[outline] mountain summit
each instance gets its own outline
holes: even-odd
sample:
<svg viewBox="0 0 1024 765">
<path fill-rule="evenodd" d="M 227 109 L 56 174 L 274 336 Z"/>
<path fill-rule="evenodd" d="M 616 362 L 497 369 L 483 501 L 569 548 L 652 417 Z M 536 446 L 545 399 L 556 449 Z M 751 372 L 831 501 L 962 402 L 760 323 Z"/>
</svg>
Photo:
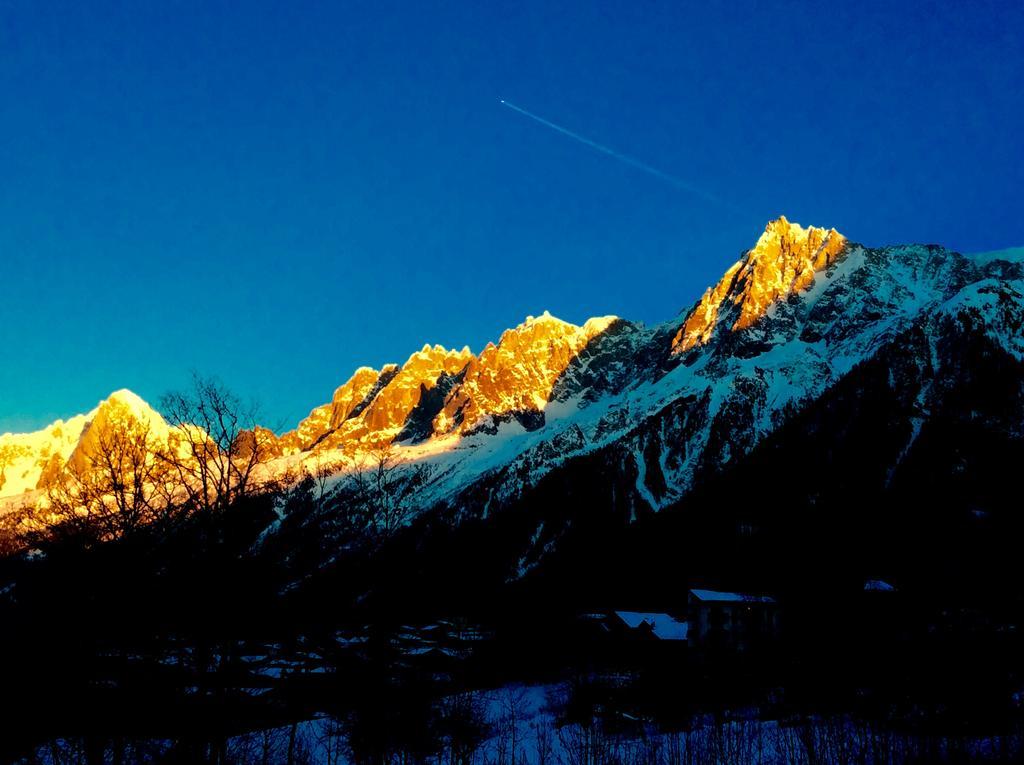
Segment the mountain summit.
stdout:
<svg viewBox="0 0 1024 765">
<path fill-rule="evenodd" d="M 846 238 L 833 229 L 828 230 L 814 227 L 804 228 L 781 217 L 768 223 L 754 247 L 726 272 L 717 285 L 708 289 L 675 337 L 673 343 L 674 352 L 680 353 L 707 342 L 719 324 L 726 324 L 730 330 L 740 330 L 749 327 L 764 315 L 772 305 L 806 289 L 814 283 L 816 275 L 835 261 L 848 244 Z"/>
<path fill-rule="evenodd" d="M 88 413 L 57 421 L 39 431 L 33 433 L 0 435 L 0 498 L 30 493 L 47 488 L 52 479 L 69 465 L 84 465 L 111 424 L 132 421 L 140 423 L 157 435 L 165 436 L 169 429 L 162 417 L 139 396 L 126 388 L 113 393 Z"/>
</svg>

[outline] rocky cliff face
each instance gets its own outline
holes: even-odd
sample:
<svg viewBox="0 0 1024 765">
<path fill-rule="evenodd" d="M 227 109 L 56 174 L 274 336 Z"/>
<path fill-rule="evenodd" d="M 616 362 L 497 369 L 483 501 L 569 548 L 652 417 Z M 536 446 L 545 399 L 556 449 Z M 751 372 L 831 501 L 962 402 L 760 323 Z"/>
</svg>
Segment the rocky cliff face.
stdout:
<svg viewBox="0 0 1024 765">
<path fill-rule="evenodd" d="M 489 344 L 478 357 L 469 361 L 462 381 L 447 398 L 441 411 L 434 419 L 434 433 L 444 434 L 457 430 L 467 433 L 493 425 L 510 415 L 516 416 L 524 427 L 532 429 L 543 425 L 543 414 L 556 382 L 587 345 L 610 326 L 616 317 L 592 318 L 581 327 L 562 321 L 545 312 L 541 317 L 528 317 L 524 323 L 502 335 L 497 345 Z"/>
<path fill-rule="evenodd" d="M 284 435 L 281 440 L 292 451 L 339 450 L 350 456 L 384 442 L 390 442 L 402 436 L 415 411 L 431 399 L 430 394 L 437 386 L 447 390 L 451 380 L 460 375 L 474 357 L 467 347 L 458 351 L 426 345 L 401 365 L 387 364 L 379 371 L 367 368 L 360 368 L 348 382 L 336 390 L 331 404 L 316 408 L 294 431 Z"/>
<path fill-rule="evenodd" d="M 592 319 L 580 328 L 545 313 L 503 333 L 497 344 L 489 343 L 478 356 L 465 347 L 459 351 L 426 345 L 401 365 L 386 365 L 381 371 L 363 368 L 335 392 L 332 402 L 314 409 L 296 430 L 281 436 L 281 443 L 290 453 L 338 450 L 350 457 L 385 442 L 413 444 L 435 437 L 487 431 L 494 434 L 499 424 L 515 419 L 530 429 L 543 425 L 543 413 L 556 382 L 588 343 L 607 329 L 615 317 Z"/>
<path fill-rule="evenodd" d="M 919 541 L 923 529 L 952 546 L 978 518 L 1005 517 L 1013 465 L 1024 455 L 1024 251 L 970 257 L 936 246 L 863 247 L 828 229 L 806 229 L 781 219 L 770 223 L 758 241 L 693 307 L 674 319 L 652 328 L 608 318 L 576 328 L 545 316 L 508 334 L 427 399 L 416 438 L 398 439 L 398 457 L 423 467 L 411 499 L 424 516 L 416 532 L 457 527 L 467 540 L 458 552 L 442 546 L 444 556 L 486 561 L 508 581 L 538 576 L 544 582 L 591 583 L 604 598 L 632 571 L 661 571 L 655 581 L 675 581 L 684 565 L 705 573 L 746 570 L 751 577 L 806 577 L 809 565 L 839 577 L 882 570 L 938 572 L 942 567 Z M 279 543 L 287 548 L 296 537 L 330 541 L 330 527 L 298 521 Z M 993 536 L 975 538 L 975 552 L 984 558 Z M 520 398 L 492 395 L 491 380 L 496 391 L 523 392 Z M 474 415 L 450 427 L 456 411 Z"/>
<path fill-rule="evenodd" d="M 772 306 L 792 296 L 797 296 L 813 284 L 818 273 L 832 264 L 848 244 L 846 238 L 834 230 L 811 227 L 805 229 L 781 217 L 769 223 L 754 247 L 726 272 L 718 284 L 708 290 L 691 312 L 673 340 L 673 352 L 680 353 L 707 342 L 719 326 L 731 332 L 746 329 L 765 316 Z"/>
</svg>

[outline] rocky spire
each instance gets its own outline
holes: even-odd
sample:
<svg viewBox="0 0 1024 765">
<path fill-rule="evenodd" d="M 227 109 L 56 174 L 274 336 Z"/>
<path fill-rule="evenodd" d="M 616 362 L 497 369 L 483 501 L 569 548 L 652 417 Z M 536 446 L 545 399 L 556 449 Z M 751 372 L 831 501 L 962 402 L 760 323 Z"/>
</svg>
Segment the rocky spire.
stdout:
<svg viewBox="0 0 1024 765">
<path fill-rule="evenodd" d="M 490 343 L 477 357 L 467 347 L 456 351 L 426 344 L 402 365 L 386 365 L 380 372 L 364 367 L 336 391 L 331 402 L 313 410 L 297 429 L 283 435 L 279 443 L 286 454 L 309 449 L 339 449 L 351 454 L 403 435 L 412 418 L 424 435 L 471 431 L 490 417 L 543 410 L 559 377 L 589 342 L 607 329 L 616 319 L 612 317 L 593 318 L 580 327 L 545 313 L 528 317 L 522 324 L 503 333 L 497 344 Z"/>
<path fill-rule="evenodd" d="M 434 432 L 443 433 L 459 428 L 469 430 L 486 417 L 517 412 L 542 411 L 546 405 L 554 385 L 572 361 L 594 337 L 605 331 L 617 318 L 612 316 L 593 318 L 581 326 L 562 321 L 545 311 L 540 317 L 530 316 L 520 325 L 503 333 L 497 345 L 490 344 L 468 364 L 463 382 L 448 398 L 434 422 Z"/>
<path fill-rule="evenodd" d="M 804 228 L 781 217 L 769 223 L 753 248 L 728 270 L 718 284 L 708 289 L 689 315 L 673 341 L 673 352 L 680 353 L 707 342 L 719 324 L 727 322 L 730 330 L 739 330 L 749 327 L 765 314 L 771 305 L 811 286 L 817 273 L 835 261 L 847 244 L 847 240 L 834 229 Z"/>
</svg>

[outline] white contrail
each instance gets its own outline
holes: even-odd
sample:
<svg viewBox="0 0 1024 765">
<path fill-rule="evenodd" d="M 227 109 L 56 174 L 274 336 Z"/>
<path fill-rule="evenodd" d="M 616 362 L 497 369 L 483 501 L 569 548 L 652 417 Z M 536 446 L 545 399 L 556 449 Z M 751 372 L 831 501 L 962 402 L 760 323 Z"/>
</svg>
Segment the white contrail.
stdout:
<svg viewBox="0 0 1024 765">
<path fill-rule="evenodd" d="M 537 122 L 618 160 L 657 177 L 680 189 L 699 196 L 709 201 L 719 204 L 726 204 L 717 197 L 683 180 L 627 155 L 625 155 L 545 119 L 503 99 L 499 99 L 501 104 Z"/>
</svg>

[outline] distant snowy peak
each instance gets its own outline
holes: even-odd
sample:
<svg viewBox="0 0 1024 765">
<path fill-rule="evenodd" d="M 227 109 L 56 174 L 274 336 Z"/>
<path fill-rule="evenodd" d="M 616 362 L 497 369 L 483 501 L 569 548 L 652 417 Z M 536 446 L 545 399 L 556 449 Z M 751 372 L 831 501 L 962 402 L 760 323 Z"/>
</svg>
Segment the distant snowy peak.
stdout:
<svg viewBox="0 0 1024 765">
<path fill-rule="evenodd" d="M 673 340 L 673 353 L 681 353 L 708 342 L 720 325 L 732 331 L 749 328 L 768 311 L 770 306 L 810 287 L 818 273 L 836 261 L 847 248 L 848 240 L 834 229 L 805 228 L 781 217 L 769 223 L 753 248 L 728 270 L 716 285 L 708 289 L 690 313 Z"/>
<path fill-rule="evenodd" d="M 125 388 L 113 393 L 94 410 L 89 415 L 89 419 L 74 450 L 67 458 L 66 466 L 82 468 L 87 468 L 106 445 L 109 450 L 109 437 L 111 433 L 128 428 L 143 428 L 155 442 L 166 442 L 172 430 L 160 414 L 140 397 Z M 46 479 L 43 475 L 44 481 L 36 488 L 45 488 Z"/>
<path fill-rule="evenodd" d="M 111 426 L 129 421 L 143 423 L 157 436 L 166 435 L 169 429 L 162 417 L 142 399 L 131 391 L 124 389 L 113 393 L 88 413 L 57 421 L 43 429 L 34 433 L 0 435 L 0 497 L 11 497 L 44 488 L 69 465 L 85 464 Z"/>
</svg>

